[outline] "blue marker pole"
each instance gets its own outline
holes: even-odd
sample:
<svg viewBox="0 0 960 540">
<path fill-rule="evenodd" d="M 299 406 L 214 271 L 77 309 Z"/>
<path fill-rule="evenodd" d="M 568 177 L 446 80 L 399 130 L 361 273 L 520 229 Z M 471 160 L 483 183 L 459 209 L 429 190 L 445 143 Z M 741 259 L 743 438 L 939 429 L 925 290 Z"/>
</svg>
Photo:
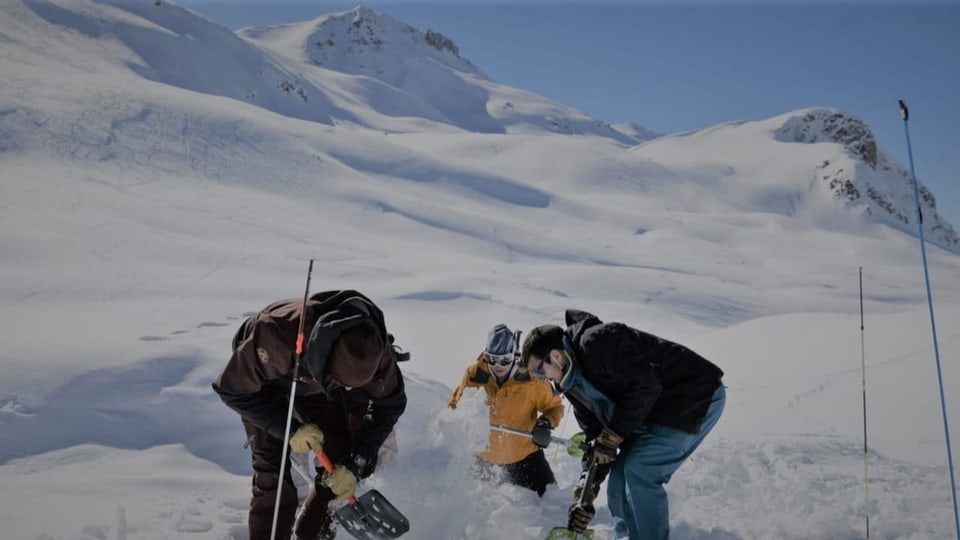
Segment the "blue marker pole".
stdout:
<svg viewBox="0 0 960 540">
<path fill-rule="evenodd" d="M 905 101 L 901 99 L 898 103 L 904 124 L 913 191 L 916 208 L 923 267 L 933 339 L 933 343 L 936 363 L 946 445 L 955 525 L 956 538 L 960 540 L 960 516 L 958 510 L 955 480 L 950 437 L 948 424 L 941 365 L 929 275 L 925 246 L 921 206 L 920 203 L 912 153 L 912 149 L 908 126 L 909 112 Z"/>
</svg>

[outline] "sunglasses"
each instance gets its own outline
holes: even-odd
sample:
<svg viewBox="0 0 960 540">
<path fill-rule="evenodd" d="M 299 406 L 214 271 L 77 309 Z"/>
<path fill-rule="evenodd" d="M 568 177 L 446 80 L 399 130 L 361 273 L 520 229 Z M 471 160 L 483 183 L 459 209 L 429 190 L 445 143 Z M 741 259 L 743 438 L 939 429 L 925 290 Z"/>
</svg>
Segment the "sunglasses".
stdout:
<svg viewBox="0 0 960 540">
<path fill-rule="evenodd" d="M 535 377 L 541 379 L 546 379 L 546 375 L 544 371 L 543 372 L 543 367 L 545 363 L 550 363 L 548 358 L 542 358 L 536 367 L 529 370 L 530 373 Z"/>
<path fill-rule="evenodd" d="M 515 356 L 513 353 L 501 354 L 493 354 L 485 352 L 483 354 L 485 363 L 492 365 L 507 366 L 511 364 L 515 361 Z"/>
</svg>

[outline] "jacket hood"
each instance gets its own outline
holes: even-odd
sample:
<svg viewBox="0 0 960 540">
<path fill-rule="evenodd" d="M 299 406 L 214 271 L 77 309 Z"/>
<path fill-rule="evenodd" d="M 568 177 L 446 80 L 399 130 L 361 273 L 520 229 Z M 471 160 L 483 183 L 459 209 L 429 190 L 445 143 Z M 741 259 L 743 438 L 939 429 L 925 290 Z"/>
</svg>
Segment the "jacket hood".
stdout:
<svg viewBox="0 0 960 540">
<path fill-rule="evenodd" d="M 385 339 L 386 334 L 382 312 L 369 299 L 354 291 L 339 291 L 332 296 L 322 297 L 330 293 L 319 293 L 311 297 L 311 301 L 319 301 L 320 305 L 315 308 L 321 312 L 316 318 L 307 342 L 304 366 L 313 379 L 322 381 L 334 344 L 343 333 L 364 324 L 372 324 L 380 333 L 381 339 Z M 309 303 L 307 309 L 311 309 Z"/>
<path fill-rule="evenodd" d="M 565 317 L 567 328 L 566 332 L 569 339 L 576 349 L 578 349 L 577 345 L 585 332 L 591 327 L 602 324 L 602 321 L 596 316 L 591 313 L 585 311 L 573 309 L 570 309 L 565 312 Z"/>
<path fill-rule="evenodd" d="M 326 367 L 326 373 L 339 385 L 349 388 L 357 388 L 365 386 L 373 379 L 382 362 L 386 359 L 387 351 L 381 332 L 370 322 L 365 320 L 360 324 L 343 331 L 333 344 Z"/>
</svg>

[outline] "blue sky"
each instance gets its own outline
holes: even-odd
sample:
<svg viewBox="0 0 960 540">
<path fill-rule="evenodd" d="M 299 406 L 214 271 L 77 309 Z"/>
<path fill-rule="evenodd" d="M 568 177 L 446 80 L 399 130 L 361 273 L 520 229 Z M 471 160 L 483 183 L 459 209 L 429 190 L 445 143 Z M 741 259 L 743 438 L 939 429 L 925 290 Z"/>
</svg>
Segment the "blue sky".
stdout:
<svg viewBox="0 0 960 540">
<path fill-rule="evenodd" d="M 531 91 L 575 107 L 609 123 L 634 122 L 657 132 L 676 133 L 730 121 L 762 119 L 795 109 L 816 106 L 831 106 L 865 120 L 883 148 L 906 166 L 907 154 L 904 129 L 896 101 L 904 97 L 911 108 L 910 127 L 917 176 L 933 190 L 941 214 L 956 227 L 960 227 L 960 178 L 953 155 L 960 147 L 960 0 L 933 3 L 848 1 L 839 5 L 805 2 L 756 2 L 752 3 L 620 1 L 616 3 L 554 2 L 531 0 L 500 3 L 450 0 L 428 3 L 397 0 L 365 2 L 367 6 L 419 28 L 437 30 L 457 42 L 461 53 L 494 80 Z M 325 13 L 354 7 L 358 2 L 303 1 L 297 5 L 248 0 L 180 0 L 180 4 L 193 8 L 229 28 L 306 20 Z"/>
</svg>

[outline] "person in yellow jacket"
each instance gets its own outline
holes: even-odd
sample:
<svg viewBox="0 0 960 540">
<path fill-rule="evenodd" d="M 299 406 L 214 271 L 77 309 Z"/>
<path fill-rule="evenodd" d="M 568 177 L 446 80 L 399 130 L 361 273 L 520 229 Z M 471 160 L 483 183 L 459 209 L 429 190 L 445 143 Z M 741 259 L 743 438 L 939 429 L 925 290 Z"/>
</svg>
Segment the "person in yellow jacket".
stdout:
<svg viewBox="0 0 960 540">
<path fill-rule="evenodd" d="M 557 482 L 542 450 L 550 443 L 551 430 L 558 426 L 564 412 L 560 397 L 555 394 L 548 382 L 530 376 L 526 369 L 518 365 L 520 331 L 514 332 L 504 324 L 498 324 L 489 333 L 485 349 L 466 370 L 461 383 L 450 398 L 449 407 L 455 409 L 465 389 L 469 387 L 481 387 L 485 390 L 490 424 L 531 433 L 531 437 L 490 429 L 486 450 L 477 455 L 478 477 L 492 479 L 501 469 L 508 482 L 533 490 L 542 496 L 549 484 Z"/>
</svg>

